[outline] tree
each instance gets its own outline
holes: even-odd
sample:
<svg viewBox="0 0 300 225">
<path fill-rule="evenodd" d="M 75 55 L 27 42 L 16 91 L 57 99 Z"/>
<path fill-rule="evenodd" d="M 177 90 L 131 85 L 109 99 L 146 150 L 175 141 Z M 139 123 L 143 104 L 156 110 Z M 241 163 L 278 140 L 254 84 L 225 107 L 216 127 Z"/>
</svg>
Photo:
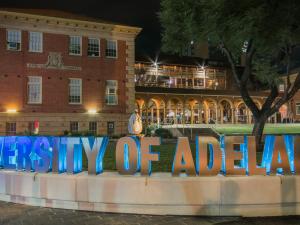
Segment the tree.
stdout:
<svg viewBox="0 0 300 225">
<path fill-rule="evenodd" d="M 159 15 L 163 28 L 163 50 L 176 54 L 180 54 L 185 47 L 192 42 L 208 41 L 213 45 L 217 46 L 226 56 L 231 68 L 233 76 L 242 98 L 245 103 L 252 113 L 254 118 L 254 125 L 252 133 L 256 138 L 256 142 L 257 148 L 261 149 L 263 145 L 263 132 L 267 119 L 279 110 L 279 108 L 293 97 L 300 87 L 300 74 L 296 76 L 295 80 L 291 81 L 290 75 L 291 65 L 291 58 L 296 48 L 300 43 L 300 1 L 294 0 L 203 0 L 162 0 L 161 5 L 161 11 Z M 250 95 L 250 91 L 254 84 L 254 81 L 259 81 L 261 87 L 268 91 L 268 95 L 260 110 Z M 280 83 L 285 82 L 285 88 L 283 93 L 280 93 L 278 88 Z M 244 65 L 241 67 L 239 62 L 242 55 L 244 58 Z"/>
</svg>

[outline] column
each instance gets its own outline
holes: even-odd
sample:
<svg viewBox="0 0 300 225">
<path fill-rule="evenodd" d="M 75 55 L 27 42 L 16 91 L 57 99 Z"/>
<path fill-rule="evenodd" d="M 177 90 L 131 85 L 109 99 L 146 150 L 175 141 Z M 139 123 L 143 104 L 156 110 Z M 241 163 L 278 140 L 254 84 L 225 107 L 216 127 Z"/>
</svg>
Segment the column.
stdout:
<svg viewBox="0 0 300 225">
<path fill-rule="evenodd" d="M 215 113 L 216 116 L 216 120 L 215 122 L 217 125 L 218 121 L 218 113 L 219 115 L 218 110 L 217 103 L 215 107 L 216 115 Z"/>
<path fill-rule="evenodd" d="M 152 106 L 151 111 L 151 124 L 153 124 L 154 120 L 154 111 Z"/>
<path fill-rule="evenodd" d="M 191 124 L 194 124 L 194 108 L 195 107 L 191 106 Z"/>
<path fill-rule="evenodd" d="M 185 105 L 185 101 L 183 101 L 183 105 L 182 110 L 183 110 L 182 119 L 182 124 L 185 124 L 185 108 L 186 110 Z"/>
<path fill-rule="evenodd" d="M 209 107 L 206 111 L 206 118 L 205 116 L 206 120 L 206 123 L 208 123 L 210 119 L 210 110 Z"/>
<path fill-rule="evenodd" d="M 251 114 L 249 110 L 247 110 L 247 116 L 248 124 L 252 123 L 251 122 Z"/>
<path fill-rule="evenodd" d="M 160 111 L 158 107 L 156 111 L 157 117 L 157 125 L 160 125 Z"/>
<path fill-rule="evenodd" d="M 166 123 L 166 112 L 167 110 L 165 105 L 166 105 L 165 103 L 163 110 L 163 122 Z"/>
<path fill-rule="evenodd" d="M 149 123 L 148 118 L 148 107 L 146 103 L 146 128 L 147 128 Z"/>
<path fill-rule="evenodd" d="M 235 122 L 235 109 L 233 108 L 232 107 L 231 112 L 232 110 L 231 115 L 232 113 L 231 118 L 231 123 L 234 124 Z"/>
</svg>

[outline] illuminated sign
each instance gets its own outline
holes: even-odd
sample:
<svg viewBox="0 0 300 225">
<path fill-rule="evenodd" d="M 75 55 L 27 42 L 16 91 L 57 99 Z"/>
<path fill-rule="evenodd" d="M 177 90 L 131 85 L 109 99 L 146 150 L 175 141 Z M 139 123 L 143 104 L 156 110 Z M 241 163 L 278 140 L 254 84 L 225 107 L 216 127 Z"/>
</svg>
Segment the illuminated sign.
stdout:
<svg viewBox="0 0 300 225">
<path fill-rule="evenodd" d="M 300 174 L 300 136 L 285 135 L 281 136 L 275 136 L 267 135 L 265 141 L 264 150 L 262 153 L 261 162 L 257 163 L 257 155 L 254 137 L 250 136 L 222 136 L 219 141 L 212 137 L 196 137 L 196 156 L 193 157 L 188 138 L 184 137 L 178 138 L 172 168 L 172 173 L 175 177 L 185 172 L 188 176 L 214 176 L 219 174 L 234 175 L 260 175 L 283 174 Z M 51 172 L 58 173 L 78 173 L 82 171 L 82 157 L 85 153 L 88 163 L 88 174 L 101 174 L 103 171 L 104 157 L 107 147 L 109 141 L 107 137 L 39 137 L 17 136 L 9 136 L 5 137 L 0 137 L 0 168 L 23 171 L 33 171 L 43 173 Z M 153 146 L 157 146 L 161 144 L 160 138 L 156 137 L 144 137 L 140 138 L 132 136 L 120 138 L 116 145 L 116 166 L 118 173 L 126 175 L 132 175 L 138 172 L 147 176 L 151 175 L 151 163 L 159 161 L 159 153 L 151 151 Z"/>
</svg>

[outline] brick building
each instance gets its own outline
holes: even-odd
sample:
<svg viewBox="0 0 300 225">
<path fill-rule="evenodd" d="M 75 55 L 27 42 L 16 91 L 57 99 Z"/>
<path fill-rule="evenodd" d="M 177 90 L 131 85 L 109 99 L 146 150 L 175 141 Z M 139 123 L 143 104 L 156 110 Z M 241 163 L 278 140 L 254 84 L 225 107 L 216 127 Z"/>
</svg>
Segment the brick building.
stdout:
<svg viewBox="0 0 300 225">
<path fill-rule="evenodd" d="M 0 14 L 0 126 L 0 134 L 13 134 L 31 130 L 38 121 L 40 134 L 61 134 L 66 130 L 74 132 L 81 131 L 90 131 L 99 134 L 122 134 L 127 133 L 127 122 L 129 114 L 133 111 L 135 98 L 134 70 L 135 56 L 135 37 L 140 32 L 140 28 L 115 24 L 62 12 L 47 10 L 21 10 L 1 9 Z"/>
</svg>

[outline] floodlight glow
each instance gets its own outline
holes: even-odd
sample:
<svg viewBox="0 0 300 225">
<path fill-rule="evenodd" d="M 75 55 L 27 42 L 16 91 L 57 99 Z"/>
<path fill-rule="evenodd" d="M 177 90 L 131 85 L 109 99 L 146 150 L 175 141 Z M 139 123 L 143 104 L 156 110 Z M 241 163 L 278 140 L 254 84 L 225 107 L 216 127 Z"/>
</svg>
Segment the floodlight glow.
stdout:
<svg viewBox="0 0 300 225">
<path fill-rule="evenodd" d="M 7 109 L 7 113 L 16 113 L 18 111 L 15 109 Z"/>
<path fill-rule="evenodd" d="M 89 109 L 88 112 L 90 114 L 96 114 L 97 112 L 97 110 L 95 109 Z"/>
</svg>

